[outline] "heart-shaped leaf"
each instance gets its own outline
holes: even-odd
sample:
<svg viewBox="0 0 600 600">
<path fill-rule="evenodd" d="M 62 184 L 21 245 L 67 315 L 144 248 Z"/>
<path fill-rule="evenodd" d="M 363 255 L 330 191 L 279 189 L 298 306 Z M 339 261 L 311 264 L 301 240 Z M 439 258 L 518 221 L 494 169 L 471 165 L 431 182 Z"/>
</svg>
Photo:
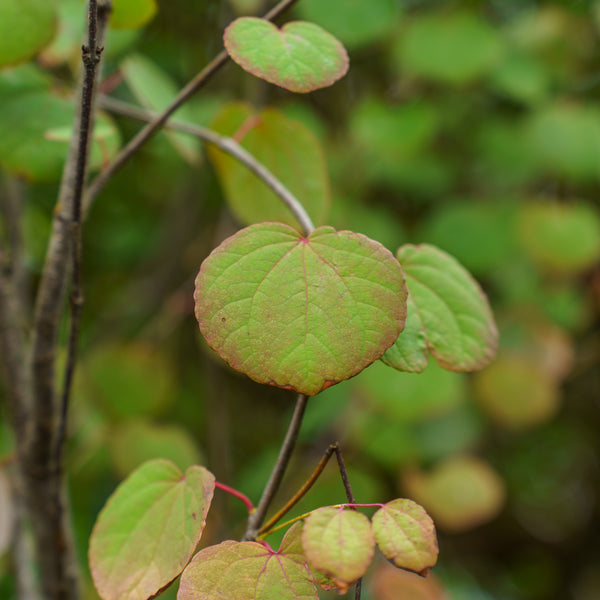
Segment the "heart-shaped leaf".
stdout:
<svg viewBox="0 0 600 600">
<path fill-rule="evenodd" d="M 253 17 L 241 17 L 232 22 L 226 29 L 224 35 L 225 48 L 233 60 L 248 72 L 269 82 L 294 92 L 305 93 L 329 86 L 345 75 L 348 69 L 348 56 L 342 44 L 333 36 L 318 26 L 312 23 L 298 21 L 287 23 L 281 30 L 267 20 Z"/>
<path fill-rule="evenodd" d="M 148 462 L 132 473 L 117 489 L 99 515 L 90 540 L 89 561 L 94 582 L 102 600 L 147 600 L 177 577 L 189 560 L 201 536 L 214 490 L 214 476 L 202 466 L 191 466 L 183 475 L 171 461 L 157 459 Z"/>
<path fill-rule="evenodd" d="M 217 545 L 208 547 L 198 552 L 182 574 L 177 600 L 304 600 L 318 600 L 318 596 L 312 575 L 304 557 L 297 545 L 288 543 L 286 534 L 279 551 L 275 552 L 267 545 L 254 542 L 238 542 L 229 540 Z"/>
<path fill-rule="evenodd" d="M 224 241 L 203 263 L 196 280 L 196 315 L 201 331 L 211 347 L 232 366 L 257 381 L 311 395 L 354 375 L 379 358 L 395 340 L 403 327 L 406 314 L 406 292 L 400 267 L 389 251 L 364 235 L 346 231 L 337 232 L 330 227 L 320 227 L 305 238 L 289 226 L 277 223 L 261 223 L 246 228 Z"/>
<path fill-rule="evenodd" d="M 424 509 L 416 503 L 407 499 L 397 499 L 388 503 L 374 514 L 372 521 L 376 541 L 383 554 L 397 566 L 423 576 L 427 575 L 436 562 L 439 552 L 434 523 Z"/>
<path fill-rule="evenodd" d="M 249 105 L 241 103 L 232 103 L 223 107 L 211 124 L 212 128 L 222 134 L 233 137 L 280 180 L 302 204 L 316 225 L 323 225 L 330 203 L 330 185 L 325 154 L 321 144 L 314 134 L 299 122 L 292 120 L 276 109 L 270 108 L 257 112 Z M 265 183 L 237 160 L 216 148 L 209 145 L 207 149 L 208 156 L 214 166 L 229 205 L 237 218 L 245 225 L 268 221 L 282 222 L 297 227 L 298 222 L 291 212 Z"/>
<path fill-rule="evenodd" d="M 306 519 L 302 533 L 302 544 L 311 567 L 329 576 L 337 587 L 340 593 L 345 593 L 351 584 L 363 576 L 371 562 L 374 552 L 375 541 L 370 521 L 365 515 L 356 511 L 332 507 L 325 507 L 316 510 Z"/>
<path fill-rule="evenodd" d="M 442 367 L 455 371 L 472 371 L 481 368 L 490 362 L 496 351 L 498 340 L 498 333 L 488 301 L 480 287 L 468 272 L 453 257 L 433 246 L 427 245 L 416 246 L 408 244 L 398 250 L 397 256 L 405 274 L 407 287 L 414 302 L 426 336 L 428 349 Z M 405 357 L 414 355 L 418 345 L 420 332 L 419 328 L 411 325 L 410 335 L 406 337 L 400 334 L 392 351 L 387 352 L 384 361 L 398 370 L 406 370 L 407 366 L 414 370 L 424 367 L 422 361 L 412 359 L 408 362 Z"/>
</svg>

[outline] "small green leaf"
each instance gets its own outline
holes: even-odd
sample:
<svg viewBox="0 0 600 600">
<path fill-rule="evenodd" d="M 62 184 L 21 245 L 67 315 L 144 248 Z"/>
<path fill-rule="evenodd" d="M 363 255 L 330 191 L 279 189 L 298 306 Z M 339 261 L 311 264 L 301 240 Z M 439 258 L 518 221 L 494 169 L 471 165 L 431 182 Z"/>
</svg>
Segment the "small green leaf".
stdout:
<svg viewBox="0 0 600 600">
<path fill-rule="evenodd" d="M 501 511 L 505 498 L 505 486 L 503 481 L 487 462 L 474 456 L 458 455 L 449 458 L 437 464 L 431 472 L 425 473 L 418 471 L 406 473 L 404 483 L 409 494 L 422 504 L 433 518 L 438 528 L 453 532 L 467 531 L 494 518 Z"/>
<path fill-rule="evenodd" d="M 301 16 L 308 21 L 315 22 L 327 29 L 349 48 L 358 48 L 368 44 L 380 42 L 397 28 L 401 11 L 399 3 L 395 0 L 326 0 L 304 0 L 298 4 L 298 10 Z"/>
<path fill-rule="evenodd" d="M 305 93 L 329 86 L 345 75 L 348 69 L 348 56 L 342 44 L 333 36 L 315 24 L 297 21 L 288 23 L 279 29 L 267 20 L 251 17 L 241 17 L 232 22 L 225 31 L 224 38 L 225 48 L 233 60 L 248 72 L 269 82 L 294 92 Z"/>
<path fill-rule="evenodd" d="M 142 27 L 152 19 L 157 11 L 157 4 L 156 0 L 113 0 L 113 8 L 110 19 L 110 23 L 111 27 L 121 29 L 136 29 Z"/>
<path fill-rule="evenodd" d="M 503 50 L 500 35 L 488 22 L 472 13 L 456 11 L 450 14 L 435 13 L 431 14 L 424 13 L 412 21 L 404 35 L 400 39 L 399 53 L 401 65 L 409 71 L 422 76 L 450 84 L 464 84 L 482 75 L 500 60 Z"/>
<path fill-rule="evenodd" d="M 345 593 L 351 584 L 363 576 L 371 562 L 374 552 L 375 541 L 370 521 L 365 515 L 356 511 L 333 507 L 324 507 L 314 511 L 306 519 L 302 533 L 302 544 L 311 567 L 329 576 L 338 588 L 339 593 Z"/>
<path fill-rule="evenodd" d="M 0 67 L 26 61 L 32 57 L 50 42 L 55 33 L 57 19 L 53 3 L 46 0 L 3 0 L 0 4 Z"/>
<path fill-rule="evenodd" d="M 430 245 L 404 245 L 398 251 L 397 256 L 405 274 L 407 287 L 414 301 L 426 335 L 428 349 L 442 367 L 456 371 L 470 371 L 482 368 L 492 360 L 497 347 L 498 333 L 489 304 L 483 292 L 475 280 L 453 257 Z M 400 335 L 392 352 L 386 353 L 385 362 L 401 371 L 407 365 L 404 357 L 414 351 L 415 338 Z"/>
<path fill-rule="evenodd" d="M 433 521 L 422 507 L 413 501 L 406 499 L 397 499 L 388 503 L 374 514 L 372 519 L 373 529 L 376 541 L 383 554 L 398 567 L 426 576 L 437 561 L 439 550 Z"/>
<path fill-rule="evenodd" d="M 405 324 L 406 294 L 402 273 L 397 262 L 387 249 L 365 236 L 347 231 L 337 232 L 329 227 L 320 227 L 306 238 L 290 227 L 276 223 L 262 223 L 245 228 L 222 243 L 203 263 L 196 281 L 196 315 L 202 332 L 211 347 L 233 367 L 245 373 L 254 380 L 311 395 L 354 375 L 379 358 L 395 340 Z"/>
<path fill-rule="evenodd" d="M 279 551 L 275 552 L 267 545 L 254 542 L 238 542 L 229 540 L 216 545 L 205 548 L 196 554 L 182 575 L 176 600 L 318 600 L 318 596 L 312 575 L 303 555 L 297 545 L 286 540 L 286 534 Z"/>
<path fill-rule="evenodd" d="M 398 339 L 384 354 L 381 359 L 384 363 L 397 369 L 403 371 L 415 373 L 420 373 L 424 371 L 428 362 L 428 352 L 427 335 L 419 312 L 413 298 L 409 293 L 407 297 L 407 316 L 404 330 L 401 335 L 402 339 Z"/>
<path fill-rule="evenodd" d="M 224 135 L 233 137 L 258 160 L 268 168 L 300 201 L 316 225 L 323 224 L 330 205 L 330 185 L 325 154 L 319 140 L 302 124 L 287 117 L 278 110 L 268 108 L 258 113 L 247 104 L 233 103 L 224 107 L 211 124 L 212 128 Z M 244 224 L 268 221 L 282 222 L 298 227 L 298 223 L 289 210 L 267 185 L 236 159 L 209 145 L 207 149 L 209 158 L 214 166 L 224 191 L 228 203 L 237 218 Z"/>
<path fill-rule="evenodd" d="M 11 173 L 34 181 L 60 179 L 64 161 L 68 151 L 68 137 L 66 132 L 72 130 L 75 113 L 74 103 L 44 91 L 33 91 L 29 93 L 11 95 L 3 104 L 0 113 L 0 163 Z M 120 144 L 120 137 L 112 119 L 102 113 L 98 113 L 96 123 L 98 128 L 94 135 L 90 160 L 90 168 L 95 171 L 114 156 Z M 56 132 L 60 133 L 60 141 L 57 141 Z"/>
<path fill-rule="evenodd" d="M 178 87 L 168 74 L 163 71 L 154 63 L 143 55 L 137 54 L 130 54 L 121 64 L 120 69 L 129 88 L 142 106 L 155 112 L 162 112 L 172 101 L 177 94 Z M 188 135 L 171 131 L 164 132 L 175 149 L 189 164 L 196 164 L 200 159 L 200 145 L 198 140 Z M 193 121 L 190 105 L 183 105 L 178 111 L 178 115 L 184 121 Z"/>
<path fill-rule="evenodd" d="M 536 264 L 545 269 L 566 273 L 576 273 L 592 267 L 600 258 L 600 216 L 595 208 L 583 202 L 575 202 L 566 204 L 549 201 L 536 201 L 522 206 L 518 218 L 519 237 L 523 248 Z"/>
<path fill-rule="evenodd" d="M 90 540 L 89 561 L 94 583 L 103 600 L 147 600 L 177 577 L 188 562 L 201 536 L 214 490 L 214 476 L 202 466 L 192 466 L 183 474 L 169 461 L 158 459 L 145 463 L 117 488 L 99 515 Z"/>
</svg>

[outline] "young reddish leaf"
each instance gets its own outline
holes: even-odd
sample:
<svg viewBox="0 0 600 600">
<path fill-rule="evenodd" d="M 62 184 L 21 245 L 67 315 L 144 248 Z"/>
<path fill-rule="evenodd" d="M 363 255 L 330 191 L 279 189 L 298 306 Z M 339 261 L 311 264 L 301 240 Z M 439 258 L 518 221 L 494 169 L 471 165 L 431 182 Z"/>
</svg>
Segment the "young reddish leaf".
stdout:
<svg viewBox="0 0 600 600">
<path fill-rule="evenodd" d="M 488 301 L 478 284 L 466 270 L 453 257 L 433 246 L 427 245 L 416 246 L 408 244 L 398 249 L 397 256 L 406 277 L 406 282 L 410 295 L 414 301 L 425 331 L 428 349 L 442 367 L 455 371 L 471 371 L 479 369 L 489 363 L 495 354 L 498 341 L 498 333 Z M 414 351 L 415 337 L 400 335 L 392 352 L 386 354 L 384 362 L 400 370 L 405 370 L 406 362 L 398 359 Z"/>
<path fill-rule="evenodd" d="M 177 600 L 318 600 L 318 594 L 305 558 L 295 543 L 286 534 L 279 551 L 275 552 L 266 545 L 254 542 L 225 541 L 217 545 L 208 547 L 198 552 L 182 574 Z"/>
<path fill-rule="evenodd" d="M 383 554 L 397 566 L 403 569 L 411 571 L 425 577 L 436 563 L 439 552 L 434 523 L 424 509 L 416 503 L 407 499 L 397 499 L 388 503 L 374 514 L 372 521 L 373 529 L 376 541 Z"/>
<path fill-rule="evenodd" d="M 321 144 L 312 132 L 299 122 L 292 120 L 279 111 L 270 107 L 258 113 L 249 105 L 242 103 L 231 103 L 224 107 L 212 122 L 211 127 L 221 134 L 233 137 L 280 180 L 300 201 L 316 225 L 323 224 L 330 205 L 330 185 L 325 155 Z M 298 222 L 291 212 L 265 183 L 237 160 L 212 146 L 207 145 L 208 156 L 215 168 L 229 205 L 237 218 L 244 224 L 271 221 L 281 222 L 298 227 Z"/>
<path fill-rule="evenodd" d="M 364 575 L 373 558 L 375 542 L 370 520 L 364 515 L 356 511 L 330 507 L 314 510 L 306 520 L 302 533 L 302 544 L 311 567 L 329 576 L 341 593 L 345 593 L 351 584 Z"/>
<path fill-rule="evenodd" d="M 280 29 L 268 21 L 253 17 L 241 17 L 232 22 L 226 29 L 224 35 L 225 48 L 233 60 L 248 72 L 269 82 L 294 92 L 305 93 L 329 86 L 346 74 L 349 62 L 347 54 L 342 44 L 333 36 L 315 24 L 297 21 L 288 23 Z"/>
<path fill-rule="evenodd" d="M 311 395 L 354 375 L 379 358 L 395 340 L 404 325 L 406 310 L 406 292 L 400 267 L 389 251 L 366 236 L 346 231 L 337 232 L 330 227 L 320 227 L 306 238 L 290 227 L 276 223 L 262 223 L 245 228 L 223 242 L 203 263 L 197 278 L 195 295 L 196 313 L 200 328 L 211 347 L 232 366 L 257 381 Z"/>
<path fill-rule="evenodd" d="M 202 466 L 191 466 L 183 475 L 172 462 L 161 459 L 146 462 L 120 485 L 100 513 L 90 540 L 89 561 L 94 583 L 103 600 L 147 600 L 177 577 L 189 560 L 201 536 L 214 490 L 214 476 Z"/>
</svg>

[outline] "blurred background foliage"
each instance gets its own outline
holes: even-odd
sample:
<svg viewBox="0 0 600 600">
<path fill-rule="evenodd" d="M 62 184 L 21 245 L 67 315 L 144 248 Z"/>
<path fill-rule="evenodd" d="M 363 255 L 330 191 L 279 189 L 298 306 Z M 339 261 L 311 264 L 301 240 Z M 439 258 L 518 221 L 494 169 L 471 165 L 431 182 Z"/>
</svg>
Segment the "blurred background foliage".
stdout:
<svg viewBox="0 0 600 600">
<path fill-rule="evenodd" d="M 372 600 L 597 600 L 600 596 L 600 436 L 600 0 L 301 0 L 286 18 L 310 19 L 339 37 L 349 50 L 351 66 L 348 76 L 331 88 L 300 97 L 258 81 L 231 63 L 176 117 L 233 133 L 240 115 L 269 110 L 264 132 L 253 130 L 255 152 L 312 203 L 317 221 L 365 233 L 395 251 L 402 242 L 430 242 L 456 256 L 480 281 L 492 302 L 502 336 L 497 360 L 473 376 L 444 371 L 431 361 L 423 375 L 399 373 L 379 363 L 310 400 L 298 450 L 278 501 L 292 495 L 332 441 L 340 439 L 359 502 L 372 502 L 407 496 L 425 505 L 439 528 L 442 559 L 427 581 L 380 564 L 371 571 L 363 597 Z M 162 132 L 112 181 L 94 205 L 85 228 L 85 301 L 82 355 L 72 412 L 69 463 L 72 506 L 82 566 L 94 518 L 116 484 L 143 460 L 157 456 L 171 458 L 182 468 L 201 461 L 223 482 L 239 488 L 256 501 L 273 464 L 292 406 L 292 394 L 261 386 L 229 370 L 203 343 L 193 315 L 192 286 L 201 261 L 222 239 L 246 223 L 269 217 L 254 211 L 252 201 L 262 193 L 213 150 L 208 158 L 197 139 Z M 21 198 L 28 290 L 34 290 L 40 272 L 74 108 L 73 91 L 79 60 L 85 6 L 80 0 L 58 0 L 49 18 L 46 8 L 26 49 L 0 43 L 0 192 Z M 114 0 L 116 10 L 106 44 L 103 92 L 155 111 L 165 107 L 179 88 L 220 51 L 222 29 L 239 14 L 262 14 L 271 4 L 258 0 L 188 1 Z M 101 113 L 95 134 L 93 168 L 97 171 L 141 125 L 125 117 Z M 245 522 L 243 506 L 218 492 L 202 544 L 241 535 Z M 11 598 L 14 590 L 7 533 L 11 517 L 6 478 L 0 470 L 0 597 Z M 297 513 L 344 500 L 343 488 L 332 464 L 298 508 Z M 10 433 L 0 426 L 0 453 L 11 453 Z M 0 15 L 0 28 L 17 27 L 19 15 Z M 89 581 L 86 598 L 97 598 Z"/>
</svg>

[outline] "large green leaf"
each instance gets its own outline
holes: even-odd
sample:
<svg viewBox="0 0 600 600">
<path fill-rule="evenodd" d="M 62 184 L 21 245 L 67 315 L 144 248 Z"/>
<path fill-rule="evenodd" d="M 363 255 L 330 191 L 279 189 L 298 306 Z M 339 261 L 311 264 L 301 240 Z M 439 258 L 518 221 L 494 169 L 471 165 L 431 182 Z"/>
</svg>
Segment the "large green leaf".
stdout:
<svg viewBox="0 0 600 600">
<path fill-rule="evenodd" d="M 182 575 L 177 600 L 318 600 L 317 590 L 304 556 L 296 543 L 290 544 L 286 538 L 282 541 L 280 550 L 276 552 L 267 545 L 254 542 L 238 542 L 229 540 L 206 548 L 197 553 Z"/>
<path fill-rule="evenodd" d="M 302 534 L 302 544 L 310 566 L 331 578 L 340 593 L 345 593 L 352 584 L 364 575 L 373 558 L 375 541 L 370 521 L 365 515 L 356 511 L 333 507 L 325 507 L 313 511 L 305 522 Z"/>
<path fill-rule="evenodd" d="M 46 45 L 50 42 L 55 33 L 56 25 L 56 17 L 54 4 L 45 0 L 3 0 L 0 4 L 0 67 L 26 61 L 32 57 Z"/>
<path fill-rule="evenodd" d="M 211 125 L 218 133 L 233 137 L 258 160 L 270 170 L 300 201 L 316 225 L 323 224 L 330 205 L 330 188 L 325 155 L 319 140 L 302 124 L 287 117 L 275 109 L 266 109 L 258 113 L 246 104 L 236 103 L 224 107 Z M 251 171 L 237 160 L 214 147 L 208 146 L 208 154 L 224 189 L 227 201 L 237 218 L 245 225 L 265 221 L 276 221 L 298 226 L 296 219 L 271 189 Z"/>
<path fill-rule="evenodd" d="M 359 372 L 379 357 L 395 340 L 403 327 L 406 313 L 406 295 L 402 273 L 396 260 L 383 246 L 365 236 L 347 231 L 337 232 L 329 227 L 318 228 L 306 238 L 287 225 L 275 223 L 264 223 L 247 227 L 223 242 L 203 263 L 196 281 L 196 315 L 202 332 L 210 345 L 229 364 L 257 381 L 312 395 Z"/>
<path fill-rule="evenodd" d="M 237 19 L 226 28 L 224 36 L 225 47 L 232 59 L 248 72 L 269 82 L 294 92 L 305 93 L 329 86 L 345 75 L 348 69 L 348 56 L 342 44 L 333 36 L 315 24 L 297 21 L 288 23 L 280 29 L 268 21 L 253 17 L 242 17 Z"/>
<path fill-rule="evenodd" d="M 0 162 L 10 173 L 34 180 L 52 180 L 60 177 L 67 152 L 75 114 L 75 105 L 67 100 L 42 91 L 36 92 L 11 95 L 3 104 L 0 113 Z M 111 118 L 100 112 L 97 116 L 90 158 L 90 168 L 96 170 L 111 159 L 118 149 L 120 142 L 119 133 Z"/>
<path fill-rule="evenodd" d="M 130 54 L 121 64 L 120 69 L 128 86 L 141 105 L 155 112 L 162 112 L 173 100 L 177 94 L 178 87 L 171 77 L 145 56 L 138 54 Z M 188 135 L 171 131 L 165 132 L 173 146 L 184 159 L 191 164 L 197 163 L 200 158 L 200 145 L 198 140 Z M 184 105 L 178 110 L 178 115 L 183 121 L 193 121 L 192 113 L 189 105 Z"/>
<path fill-rule="evenodd" d="M 372 521 L 375 538 L 378 546 L 384 555 L 398 567 L 415 572 L 423 576 L 427 575 L 437 561 L 439 550 L 433 521 L 421 506 L 408 499 L 396 499 L 386 504 L 374 514 Z"/>
<path fill-rule="evenodd" d="M 383 38 L 395 30 L 398 25 L 400 13 L 400 4 L 395 0 L 326 0 L 304 0 L 298 4 L 298 10 L 301 16 L 308 21 L 316 22 L 341 40 L 340 41 L 349 47 L 356 48 L 371 43 L 381 42 Z"/>
<path fill-rule="evenodd" d="M 427 347 L 441 366 L 450 370 L 461 371 L 470 371 L 482 368 L 494 357 L 497 346 L 498 332 L 487 299 L 479 286 L 466 270 L 451 256 L 430 245 L 405 245 L 399 249 L 397 255 L 404 271 L 409 292 L 413 299 L 427 338 Z M 403 371 L 406 367 L 421 368 L 418 362 L 408 362 L 405 358 L 415 346 L 415 336 L 405 338 L 401 335 L 396 342 L 394 349 L 385 355 L 385 363 Z M 419 336 L 420 332 L 415 326 L 414 330 Z"/>
<path fill-rule="evenodd" d="M 99 515 L 90 540 L 89 561 L 94 582 L 102 600 L 147 600 L 177 577 L 188 562 L 201 536 L 214 490 L 214 476 L 202 466 L 189 467 L 183 475 L 174 464 L 165 460 L 157 459 L 145 463 L 117 488 Z"/>
</svg>

